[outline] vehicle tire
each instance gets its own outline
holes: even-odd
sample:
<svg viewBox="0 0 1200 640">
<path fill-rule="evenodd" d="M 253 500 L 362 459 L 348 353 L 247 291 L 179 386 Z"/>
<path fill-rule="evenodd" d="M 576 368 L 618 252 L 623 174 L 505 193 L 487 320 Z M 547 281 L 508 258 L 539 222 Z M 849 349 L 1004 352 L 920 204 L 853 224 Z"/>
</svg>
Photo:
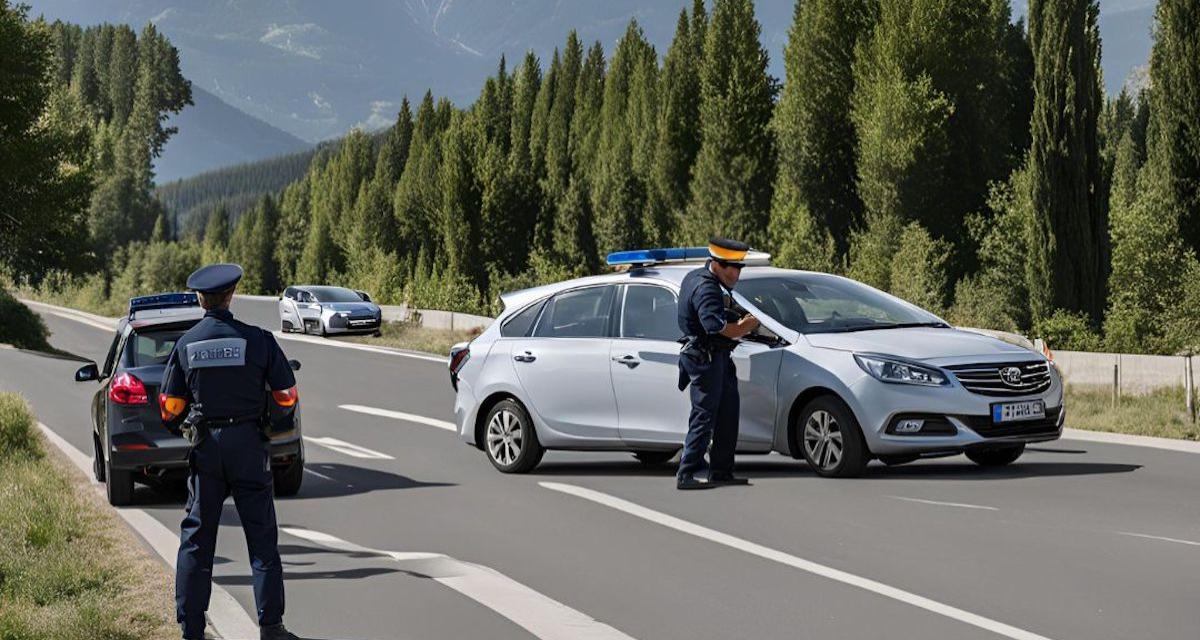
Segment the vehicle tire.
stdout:
<svg viewBox="0 0 1200 640">
<path fill-rule="evenodd" d="M 488 413 L 484 425 L 484 451 L 491 463 L 502 473 L 526 473 L 532 470 L 540 461 L 546 451 L 540 444 L 531 418 L 523 406 L 512 398 L 499 401 Z"/>
<path fill-rule="evenodd" d="M 303 482 L 304 459 L 300 457 L 287 466 L 272 467 L 274 490 L 275 495 L 281 497 L 289 497 L 297 495 Z"/>
<path fill-rule="evenodd" d="M 1025 449 L 1025 443 L 999 448 L 966 451 L 966 456 L 972 461 L 979 465 L 987 467 L 996 467 L 1008 465 L 1016 461 L 1023 453 Z"/>
<path fill-rule="evenodd" d="M 132 471 L 113 469 L 111 465 L 111 460 L 105 459 L 106 493 L 109 504 L 113 506 L 128 506 L 133 502 L 134 486 Z"/>
<path fill-rule="evenodd" d="M 882 455 L 877 458 L 887 466 L 896 466 L 906 464 L 916 460 L 921 456 L 913 454 L 897 454 L 893 455 Z"/>
<path fill-rule="evenodd" d="M 633 452 L 634 457 L 643 464 L 649 466 L 655 466 L 665 464 L 674 458 L 678 450 L 672 450 L 665 451 L 661 450 L 647 450 L 645 451 L 637 451 Z"/>
<path fill-rule="evenodd" d="M 284 333 L 289 333 L 293 332 L 293 328 L 291 323 L 285 320 L 281 320 L 281 331 Z"/>
<path fill-rule="evenodd" d="M 99 438 L 93 433 L 93 449 L 94 453 L 93 460 L 93 473 L 96 481 L 100 483 L 104 483 L 106 478 L 105 471 L 105 461 L 103 453 L 100 448 L 99 443 Z"/>
<path fill-rule="evenodd" d="M 814 472 L 823 477 L 855 477 L 861 475 L 870 457 L 858 423 L 849 408 L 838 398 L 826 395 L 816 398 L 808 403 L 802 411 L 796 428 L 795 443 Z"/>
</svg>

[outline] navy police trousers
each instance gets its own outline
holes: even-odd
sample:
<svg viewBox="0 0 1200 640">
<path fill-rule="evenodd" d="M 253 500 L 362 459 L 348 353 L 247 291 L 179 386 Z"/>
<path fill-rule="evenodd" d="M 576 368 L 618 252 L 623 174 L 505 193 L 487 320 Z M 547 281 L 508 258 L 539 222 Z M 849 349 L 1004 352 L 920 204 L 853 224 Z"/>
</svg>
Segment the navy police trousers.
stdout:
<svg viewBox="0 0 1200 640">
<path fill-rule="evenodd" d="M 225 499 L 232 495 L 244 531 L 253 573 L 253 582 L 259 625 L 269 625 L 281 623 L 284 607 L 284 589 L 281 563 L 277 547 L 277 531 L 268 448 L 255 424 L 244 423 L 211 430 L 193 449 L 190 458 L 187 513 L 181 524 L 181 538 L 176 570 L 176 613 L 185 638 L 203 638 L 206 612 L 210 599 L 212 572 L 217 534 Z"/>
<path fill-rule="evenodd" d="M 734 362 L 728 352 L 715 351 L 709 361 L 686 354 L 680 354 L 680 365 L 690 382 L 691 409 L 688 428 L 677 476 L 678 478 L 693 477 L 710 466 L 703 457 L 708 451 L 711 464 L 710 477 L 732 474 L 739 427 L 740 404 Z"/>
</svg>

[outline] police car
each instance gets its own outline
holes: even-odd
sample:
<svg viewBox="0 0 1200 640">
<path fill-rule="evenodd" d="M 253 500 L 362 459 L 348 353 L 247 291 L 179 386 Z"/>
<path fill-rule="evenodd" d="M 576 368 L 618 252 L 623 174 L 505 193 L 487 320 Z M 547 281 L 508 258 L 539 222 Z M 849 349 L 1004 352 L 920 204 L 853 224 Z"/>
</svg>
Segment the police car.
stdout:
<svg viewBox="0 0 1200 640">
<path fill-rule="evenodd" d="M 762 322 L 733 352 L 741 399 L 738 453 L 780 453 L 805 460 L 819 476 L 857 476 L 872 458 L 893 466 L 925 457 L 963 454 L 980 465 L 995 466 L 1016 462 L 1028 443 L 1059 439 L 1065 418 L 1062 380 L 1045 355 L 984 335 L 956 329 L 930 312 L 861 283 L 831 274 L 771 268 L 767 254 L 750 252 L 732 299 Z M 702 247 L 620 252 L 609 256 L 608 264 L 622 267 L 621 271 L 504 294 L 504 311 L 481 336 L 452 348 L 449 365 L 456 396 L 454 412 L 460 438 L 480 448 L 499 471 L 518 474 L 535 468 L 546 449 L 630 451 L 645 464 L 665 463 L 681 448 L 687 426 L 688 395 L 677 390 L 680 331 L 676 320 L 678 291 L 685 274 L 703 264 L 709 250 Z"/>
<path fill-rule="evenodd" d="M 205 316 L 194 293 L 172 293 L 134 298 L 130 302 L 128 315 L 120 320 L 102 368 L 91 362 L 75 373 L 75 381 L 100 381 L 100 386 L 92 401 L 92 425 L 95 478 L 105 484 L 109 502 L 114 505 L 126 505 L 132 502 L 135 481 L 146 484 L 160 484 L 186 475 L 189 444 L 179 432 L 167 429 L 160 415 L 158 394 L 167 361 L 177 339 Z M 282 419 L 286 410 L 275 404 L 270 394 L 264 390 L 275 424 L 285 425 L 286 431 L 272 432 L 270 448 L 276 495 L 287 496 L 297 494 L 302 482 L 304 460 L 298 403 L 292 421 Z M 291 368 L 298 369 L 300 364 L 292 359 Z"/>
</svg>

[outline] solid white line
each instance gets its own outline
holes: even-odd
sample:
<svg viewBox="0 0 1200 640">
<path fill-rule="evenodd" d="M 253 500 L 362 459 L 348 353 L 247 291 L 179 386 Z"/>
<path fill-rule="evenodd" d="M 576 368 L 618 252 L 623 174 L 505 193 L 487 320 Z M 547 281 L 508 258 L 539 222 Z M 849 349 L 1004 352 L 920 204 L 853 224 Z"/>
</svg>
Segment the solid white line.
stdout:
<svg viewBox="0 0 1200 640">
<path fill-rule="evenodd" d="M 260 634 L 257 624 L 233 597 L 221 585 L 213 583 L 207 616 L 210 622 L 221 637 L 231 640 L 256 638 Z M 134 508 L 121 508 L 114 511 L 174 570 L 176 564 L 179 536 L 143 510 Z M 92 458 L 76 448 L 40 421 L 38 426 L 47 439 L 65 454 L 71 462 L 89 478 L 92 485 L 99 490 L 99 484 L 94 479 L 92 473 Z"/>
<path fill-rule="evenodd" d="M 1200 442 L 1194 441 L 1134 435 L 1065 428 L 1061 438 L 1066 439 L 1151 448 L 1196 454 L 1200 454 Z"/>
<path fill-rule="evenodd" d="M 762 558 L 862 589 L 1016 640 L 1049 640 L 1043 636 L 866 578 L 820 564 L 671 516 L 601 492 L 573 485 L 553 482 L 539 482 L 543 487 L 597 503 L 654 523 Z"/>
<path fill-rule="evenodd" d="M 33 307 L 35 311 L 40 310 L 60 317 L 78 322 L 107 331 L 112 331 L 116 329 L 117 320 L 73 309 L 26 299 L 19 300 L 28 306 Z"/>
<path fill-rule="evenodd" d="M 444 366 L 448 364 L 448 356 L 444 357 L 412 351 L 334 340 L 309 335 L 272 331 L 278 339 L 289 340 L 337 348 L 344 348 L 427 361 L 437 363 Z"/>
<path fill-rule="evenodd" d="M 323 479 L 336 482 L 332 477 L 322 474 L 311 469 L 306 466 L 303 470 L 306 472 Z"/>
<path fill-rule="evenodd" d="M 1152 535 L 1129 532 L 1115 532 L 1121 535 L 1146 539 L 1176 543 L 1192 546 L 1196 546 L 1200 547 L 1200 542 L 1186 540 Z"/>
<path fill-rule="evenodd" d="M 395 460 L 392 456 L 331 437 L 321 437 L 303 436 L 304 440 L 350 456 L 365 459 L 374 459 Z"/>
<path fill-rule="evenodd" d="M 339 408 L 350 411 L 422 424 L 450 431 L 457 432 L 457 428 L 454 423 L 409 413 L 359 405 L 346 404 L 348 405 L 339 405 Z"/>
<path fill-rule="evenodd" d="M 322 532 L 288 527 L 283 527 L 282 532 L 334 549 L 383 556 L 402 563 L 415 563 L 413 570 L 434 580 L 487 607 L 543 640 L 634 640 L 618 630 L 528 587 L 488 567 L 466 562 L 438 553 L 388 551 L 368 548 Z"/>
<path fill-rule="evenodd" d="M 993 511 L 998 511 L 999 509 L 995 507 L 962 503 L 946 502 L 931 500 L 899 496 L 885 496 L 893 499 L 930 505 L 942 506 Z"/>
</svg>

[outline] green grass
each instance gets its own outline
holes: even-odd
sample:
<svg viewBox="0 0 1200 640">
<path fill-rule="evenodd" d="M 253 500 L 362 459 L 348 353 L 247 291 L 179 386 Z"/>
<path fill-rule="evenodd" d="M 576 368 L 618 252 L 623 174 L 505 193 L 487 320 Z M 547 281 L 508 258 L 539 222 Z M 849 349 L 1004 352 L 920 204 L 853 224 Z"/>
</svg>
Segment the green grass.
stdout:
<svg viewBox="0 0 1200 640">
<path fill-rule="evenodd" d="M 8 344 L 19 348 L 43 351 L 50 351 L 48 340 L 49 333 L 42 319 L 29 308 L 17 300 L 4 288 L 0 287 L 0 344 Z"/>
<path fill-rule="evenodd" d="M 380 337 L 368 336 L 353 336 L 351 340 L 362 343 L 431 353 L 441 356 L 448 356 L 450 347 L 455 343 L 467 341 L 480 333 L 479 331 L 465 331 L 424 328 L 410 323 L 392 322 L 383 324 Z"/>
<path fill-rule="evenodd" d="M 1065 400 L 1068 427 L 1089 430 L 1190 440 L 1200 440 L 1200 427 L 1189 421 L 1186 410 L 1185 392 L 1183 387 L 1158 389 L 1148 395 L 1120 397 L 1116 407 L 1112 406 L 1112 389 L 1068 387 Z"/>
<path fill-rule="evenodd" d="M 25 401 L 13 393 L 0 393 L 0 638 L 17 640 L 152 639 L 178 637 L 173 621 L 170 577 L 162 565 L 149 557 L 116 515 L 104 506 L 98 493 L 78 474 L 63 469 L 69 463 L 57 453 L 48 453 Z"/>
</svg>

